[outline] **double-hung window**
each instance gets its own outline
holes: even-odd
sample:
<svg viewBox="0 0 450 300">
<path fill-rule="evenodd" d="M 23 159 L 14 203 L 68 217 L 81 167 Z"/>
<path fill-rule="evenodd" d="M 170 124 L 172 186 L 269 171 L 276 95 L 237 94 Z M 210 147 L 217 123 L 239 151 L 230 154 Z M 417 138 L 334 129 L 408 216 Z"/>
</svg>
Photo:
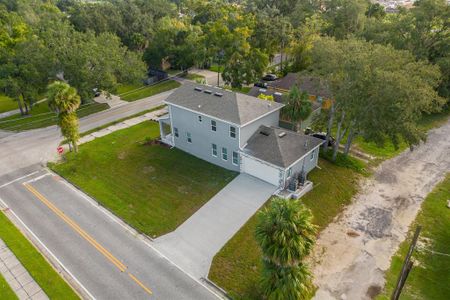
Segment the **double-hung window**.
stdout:
<svg viewBox="0 0 450 300">
<path fill-rule="evenodd" d="M 192 143 L 192 139 L 191 134 L 190 132 L 186 132 L 186 136 L 187 140 L 188 143 Z"/>
<path fill-rule="evenodd" d="M 213 157 L 217 157 L 218 153 L 217 152 L 217 146 L 216 144 L 212 144 L 212 155 Z"/>
<path fill-rule="evenodd" d="M 315 156 L 315 150 L 313 150 L 311 154 L 311 160 L 314 160 Z"/>
<path fill-rule="evenodd" d="M 179 135 L 178 128 L 174 127 L 174 135 L 175 137 L 179 137 Z"/>
<path fill-rule="evenodd" d="M 222 159 L 226 161 L 228 160 L 227 148 L 223 147 L 222 150 Z"/>
<path fill-rule="evenodd" d="M 233 151 L 232 154 L 232 163 L 237 166 L 239 163 L 239 156 L 237 152 Z"/>
<path fill-rule="evenodd" d="M 230 126 L 230 131 L 229 133 L 230 137 L 235 138 L 236 138 L 236 128 L 232 126 Z"/>
<path fill-rule="evenodd" d="M 217 131 L 217 125 L 215 120 L 211 120 L 211 130 L 213 131 Z"/>
</svg>

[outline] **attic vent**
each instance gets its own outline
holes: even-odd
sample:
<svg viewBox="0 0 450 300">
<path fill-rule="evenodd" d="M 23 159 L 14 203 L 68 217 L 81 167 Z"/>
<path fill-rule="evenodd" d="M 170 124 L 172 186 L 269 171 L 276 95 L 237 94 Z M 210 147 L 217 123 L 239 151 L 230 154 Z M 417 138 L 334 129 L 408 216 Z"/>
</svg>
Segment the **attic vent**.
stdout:
<svg viewBox="0 0 450 300">
<path fill-rule="evenodd" d="M 282 132 L 278 134 L 279 139 L 280 138 L 284 138 L 282 137 L 286 136 L 286 132 Z"/>
<path fill-rule="evenodd" d="M 223 93 L 217 92 L 215 92 L 214 95 L 218 97 L 222 97 L 223 95 Z"/>
<path fill-rule="evenodd" d="M 212 94 L 212 91 L 210 90 L 204 90 L 204 93 L 208 94 Z"/>
<path fill-rule="evenodd" d="M 259 91 L 260 92 L 264 93 L 265 91 L 266 93 L 267 89 L 260 88 Z"/>
<path fill-rule="evenodd" d="M 268 132 L 263 130 L 262 129 L 259 133 L 265 136 L 269 136 L 271 134 Z"/>
<path fill-rule="evenodd" d="M 200 87 L 195 87 L 194 90 L 197 91 L 202 91 L 202 88 Z"/>
</svg>

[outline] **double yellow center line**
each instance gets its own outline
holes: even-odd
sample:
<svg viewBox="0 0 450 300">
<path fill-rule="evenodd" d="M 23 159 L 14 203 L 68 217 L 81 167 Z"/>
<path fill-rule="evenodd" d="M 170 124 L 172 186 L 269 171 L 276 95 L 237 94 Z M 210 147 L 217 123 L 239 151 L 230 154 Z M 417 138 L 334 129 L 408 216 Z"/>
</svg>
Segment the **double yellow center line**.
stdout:
<svg viewBox="0 0 450 300">
<path fill-rule="evenodd" d="M 85 231 L 74 221 L 66 215 L 58 208 L 35 189 L 34 187 L 27 183 L 24 183 L 25 188 L 27 189 L 52 211 L 72 228 L 76 232 L 92 245 L 96 249 L 102 254 L 122 272 L 125 272 L 127 268 L 120 260 L 115 257 L 106 249 L 101 245 L 92 237 Z M 127 272 L 130 278 L 134 281 L 143 289 L 149 294 L 152 294 L 152 291 L 141 282 L 133 275 L 131 273 Z"/>
</svg>

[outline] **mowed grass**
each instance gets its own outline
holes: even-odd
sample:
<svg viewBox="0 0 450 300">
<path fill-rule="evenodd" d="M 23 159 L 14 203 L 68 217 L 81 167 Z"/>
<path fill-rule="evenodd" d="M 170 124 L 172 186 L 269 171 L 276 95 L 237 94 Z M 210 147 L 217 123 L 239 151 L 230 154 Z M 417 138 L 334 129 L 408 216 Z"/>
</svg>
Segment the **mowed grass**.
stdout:
<svg viewBox="0 0 450 300">
<path fill-rule="evenodd" d="M 161 82 L 157 83 L 144 87 L 136 89 L 131 89 L 123 93 L 118 93 L 122 100 L 127 101 L 135 101 L 144 98 L 152 96 L 178 87 L 181 85 L 179 82 L 172 80 L 168 80 Z M 129 86 L 126 87 L 122 88 L 123 91 L 131 87 Z"/>
<path fill-rule="evenodd" d="M 220 251 L 214 258 L 209 274 L 209 278 L 228 292 L 233 299 L 262 299 L 259 286 L 259 281 L 262 268 L 261 260 L 262 260 L 261 252 L 254 237 L 255 228 L 257 223 L 257 214 L 255 214 L 233 237 Z M 346 205 L 350 203 L 352 197 L 357 191 L 357 184 L 360 174 L 354 169 L 335 165 L 321 158 L 319 162 L 320 169 L 316 168 L 307 176 L 314 184 L 314 189 L 300 199 L 312 212 L 314 217 L 313 222 L 318 225 L 320 230 L 330 223 L 336 215 L 340 213 Z"/>
<path fill-rule="evenodd" d="M 399 249 L 392 259 L 390 268 L 385 275 L 386 283 L 383 293 L 376 299 L 389 299 L 394 288 L 415 229 L 419 225 L 423 226 L 419 239 L 417 250 L 413 254 L 414 266 L 408 277 L 402 292 L 400 299 L 405 300 L 414 299 L 445 300 L 449 299 L 450 291 L 450 209 L 446 208 L 447 202 L 450 198 L 450 174 L 448 174 L 445 180 L 434 189 L 427 197 L 422 204 L 421 209 L 415 221 L 410 227 L 410 231 L 406 240 L 400 245 Z M 433 251 L 443 253 L 439 254 L 424 250 L 424 248 Z"/>
<path fill-rule="evenodd" d="M 0 113 L 1 113 L 13 110 L 18 109 L 18 105 L 16 101 L 15 101 L 11 98 L 0 94 Z"/>
<path fill-rule="evenodd" d="M 4 214 L 0 212 L 0 237 L 14 254 L 38 284 L 49 297 L 51 299 L 80 299 L 72 289 L 60 276 L 37 250 L 7 218 Z M 0 287 L 2 284 L 1 279 L 0 281 Z"/>
<path fill-rule="evenodd" d="M 79 187 L 136 229 L 150 236 L 154 237 L 172 231 L 190 216 L 235 177 L 237 173 L 224 169 L 192 156 L 175 148 L 171 149 L 160 145 L 149 145 L 146 141 L 159 137 L 159 125 L 154 122 L 145 122 L 116 132 L 80 146 L 79 154 L 68 153 L 66 162 L 49 166 L 55 171 Z"/>
<path fill-rule="evenodd" d="M 14 131 L 21 131 L 39 128 L 42 128 L 57 124 L 57 117 L 55 113 L 51 112 L 46 101 L 42 102 L 34 105 L 29 115 L 23 116 L 19 113 L 6 118 L 0 119 L 0 129 Z M 91 103 L 80 106 L 77 112 L 78 117 L 80 118 L 109 108 L 109 105 L 105 103 Z"/>
<path fill-rule="evenodd" d="M 13 300 L 18 299 L 16 295 L 8 284 L 0 272 L 0 299 L 7 300 Z"/>
</svg>

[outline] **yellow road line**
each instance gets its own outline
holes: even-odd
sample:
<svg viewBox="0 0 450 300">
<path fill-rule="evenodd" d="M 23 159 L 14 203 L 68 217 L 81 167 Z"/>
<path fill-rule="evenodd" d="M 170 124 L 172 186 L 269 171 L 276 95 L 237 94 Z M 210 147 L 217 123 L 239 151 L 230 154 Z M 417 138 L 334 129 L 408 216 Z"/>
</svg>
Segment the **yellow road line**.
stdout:
<svg viewBox="0 0 450 300">
<path fill-rule="evenodd" d="M 143 289 L 149 294 L 151 295 L 152 293 L 152 291 L 148 288 L 133 275 L 130 273 L 127 274 L 131 277 L 129 278 L 131 278 Z"/>
<path fill-rule="evenodd" d="M 30 185 L 24 182 L 24 186 L 33 194 L 43 203 L 48 207 L 58 216 L 63 220 L 93 246 L 101 253 L 111 262 L 123 273 L 127 268 L 124 264 L 115 257 L 106 249 L 87 233 L 76 223 L 67 216 Z"/>
</svg>

